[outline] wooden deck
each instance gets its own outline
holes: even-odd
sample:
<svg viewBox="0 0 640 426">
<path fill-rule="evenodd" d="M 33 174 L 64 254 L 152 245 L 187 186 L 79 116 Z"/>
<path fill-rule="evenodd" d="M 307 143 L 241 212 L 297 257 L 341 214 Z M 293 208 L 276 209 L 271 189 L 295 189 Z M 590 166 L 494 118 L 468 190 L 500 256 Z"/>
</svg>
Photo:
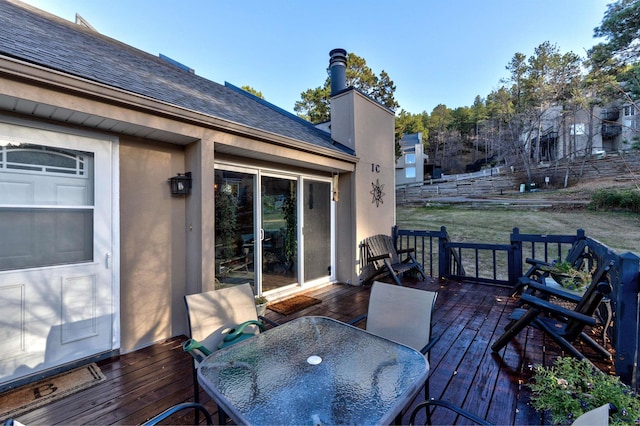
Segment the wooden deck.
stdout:
<svg viewBox="0 0 640 426">
<path fill-rule="evenodd" d="M 430 280 L 420 282 L 410 281 L 405 285 L 439 292 L 434 313 L 434 334 L 442 336 L 431 352 L 430 392 L 433 398 L 444 399 L 462 406 L 496 424 L 542 424 L 546 421 L 527 405 L 528 395 L 526 384 L 534 364 L 549 364 L 560 354 L 559 349 L 553 342 L 547 341 L 539 331 L 531 328 L 523 332 L 498 355 L 491 352 L 490 345 L 501 332 L 516 301 L 506 288 L 466 283 Z M 174 404 L 192 400 L 192 381 L 190 357 L 181 350 L 183 336 L 99 363 L 108 381 L 16 418 L 25 425 L 50 424 L 139 424 Z M 303 315 L 320 315 L 346 321 L 366 312 L 370 288 L 337 284 L 313 290 L 306 294 L 322 299 L 322 303 L 286 317 L 269 310 L 266 315 L 271 319 L 282 323 Z M 455 424 L 456 419 L 444 409 L 437 408 L 433 416 L 433 424 Z M 202 398 L 207 408 L 217 417 L 217 406 L 202 392 Z M 172 419 L 172 423 L 187 423 L 193 421 L 193 414 L 189 413 L 181 417 Z M 404 415 L 403 424 L 408 424 L 408 415 Z"/>
</svg>

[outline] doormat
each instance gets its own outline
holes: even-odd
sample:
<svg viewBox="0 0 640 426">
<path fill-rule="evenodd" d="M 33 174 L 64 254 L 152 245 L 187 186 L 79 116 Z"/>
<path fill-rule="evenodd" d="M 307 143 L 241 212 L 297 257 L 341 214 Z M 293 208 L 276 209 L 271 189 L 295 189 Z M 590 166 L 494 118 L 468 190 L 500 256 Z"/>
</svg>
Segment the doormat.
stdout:
<svg viewBox="0 0 640 426">
<path fill-rule="evenodd" d="M 271 310 L 286 316 L 299 311 L 310 306 L 318 304 L 323 302 L 319 299 L 308 296 L 302 295 L 298 295 L 292 297 L 276 303 L 270 304 L 266 307 Z"/>
<path fill-rule="evenodd" d="M 92 363 L 75 369 L 22 386 L 4 393 L 0 394 L 0 419 L 3 421 L 10 418 L 15 417 L 40 407 L 44 405 L 88 388 L 106 380 L 104 375 L 95 363 Z"/>
</svg>

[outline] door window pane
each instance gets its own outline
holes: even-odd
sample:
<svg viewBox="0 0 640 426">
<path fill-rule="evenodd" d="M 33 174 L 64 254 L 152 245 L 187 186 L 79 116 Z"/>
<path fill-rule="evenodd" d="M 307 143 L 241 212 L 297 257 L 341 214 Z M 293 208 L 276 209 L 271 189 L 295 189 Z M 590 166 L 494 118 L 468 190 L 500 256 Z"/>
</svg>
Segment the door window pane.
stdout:
<svg viewBox="0 0 640 426">
<path fill-rule="evenodd" d="M 304 181 L 304 202 L 303 206 L 304 228 L 304 277 L 306 282 L 331 275 L 331 183 L 309 180 Z"/>
<path fill-rule="evenodd" d="M 93 261 L 93 237 L 94 197 L 93 154 L 89 153 L 32 144 L 8 144 L 0 146 L 0 270 L 12 270 Z"/>
<path fill-rule="evenodd" d="M 262 228 L 263 232 L 262 251 L 263 256 L 262 263 L 263 278 L 262 283 L 263 292 L 298 282 L 297 271 L 298 248 L 297 241 L 297 181 L 293 180 L 273 177 L 263 176 L 261 181 L 262 193 Z"/>
<path fill-rule="evenodd" d="M 226 284 L 255 283 L 254 259 L 255 255 L 254 245 L 255 241 L 254 224 L 254 186 L 255 176 L 251 174 L 222 170 L 215 170 L 215 248 L 216 277 L 219 282 Z"/>
<path fill-rule="evenodd" d="M 93 261 L 93 210 L 73 209 L 0 208 L 0 270 L 12 270 Z"/>
</svg>

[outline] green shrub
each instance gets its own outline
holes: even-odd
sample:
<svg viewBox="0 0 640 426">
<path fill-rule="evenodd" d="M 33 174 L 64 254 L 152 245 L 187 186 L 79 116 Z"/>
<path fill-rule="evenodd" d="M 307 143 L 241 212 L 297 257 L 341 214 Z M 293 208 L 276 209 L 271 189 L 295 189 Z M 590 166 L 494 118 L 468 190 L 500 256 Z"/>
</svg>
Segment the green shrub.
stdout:
<svg viewBox="0 0 640 426">
<path fill-rule="evenodd" d="M 537 411 L 548 411 L 551 415 L 554 424 L 570 424 L 578 417 L 584 413 L 608 403 L 614 404 L 618 411 L 610 416 L 610 424 L 636 424 L 640 418 L 640 400 L 635 393 L 616 376 L 607 375 L 598 370 L 586 359 L 581 361 L 570 357 L 559 357 L 552 367 L 536 366 L 535 373 L 533 378 L 534 382 L 528 385 L 532 389 L 531 404 Z"/>
<path fill-rule="evenodd" d="M 625 189 L 621 190 L 605 189 L 599 189 L 594 192 L 590 206 L 592 208 L 596 210 L 620 210 L 620 209 L 633 212 L 640 212 L 640 191 L 637 189 Z"/>
</svg>

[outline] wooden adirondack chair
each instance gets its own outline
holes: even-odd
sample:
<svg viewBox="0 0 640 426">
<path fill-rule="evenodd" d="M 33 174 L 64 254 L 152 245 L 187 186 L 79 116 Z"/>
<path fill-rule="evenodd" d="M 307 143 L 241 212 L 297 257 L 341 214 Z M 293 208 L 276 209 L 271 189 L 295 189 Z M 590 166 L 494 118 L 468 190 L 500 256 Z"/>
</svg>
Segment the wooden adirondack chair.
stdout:
<svg viewBox="0 0 640 426">
<path fill-rule="evenodd" d="M 544 284 L 544 280 L 549 276 L 548 268 L 552 268 L 553 264 L 545 261 L 531 258 L 526 258 L 525 260 L 530 266 L 526 273 L 521 277 L 519 279 L 514 288 L 513 296 L 529 286 L 530 283 L 539 282 Z M 580 239 L 574 244 L 568 252 L 565 261 L 571 264 L 576 269 L 580 269 L 589 258 L 589 253 L 586 251 L 587 247 L 587 243 L 585 239 Z"/>
<path fill-rule="evenodd" d="M 516 309 L 510 318 L 514 320 L 506 327 L 505 331 L 493 344 L 491 348 L 494 352 L 498 352 L 502 348 L 528 325 L 538 328 L 546 333 L 558 343 L 567 352 L 580 360 L 585 357 L 571 344 L 579 339 L 583 341 L 593 348 L 605 358 L 611 358 L 611 354 L 583 331 L 586 326 L 595 326 L 597 322 L 594 315 L 604 297 L 612 291 L 609 274 L 614 262 L 599 266 L 590 285 L 584 294 L 579 300 L 570 294 L 542 286 L 536 289 L 537 291 L 578 303 L 573 310 L 552 303 L 540 297 L 525 293 L 520 297 L 526 307 L 522 309 Z"/>
<path fill-rule="evenodd" d="M 426 275 L 421 264 L 418 263 L 413 253 L 416 251 L 412 248 L 397 250 L 392 237 L 387 235 L 379 234 L 366 238 L 363 242 L 366 252 L 366 263 L 373 266 L 375 270 L 374 274 L 367 278 L 366 282 L 369 282 L 378 276 L 388 272 L 397 285 L 402 285 L 401 281 L 398 275 L 411 271 L 415 271 L 419 273 L 424 281 Z M 405 259 L 401 259 L 400 255 L 406 255 Z"/>
</svg>

